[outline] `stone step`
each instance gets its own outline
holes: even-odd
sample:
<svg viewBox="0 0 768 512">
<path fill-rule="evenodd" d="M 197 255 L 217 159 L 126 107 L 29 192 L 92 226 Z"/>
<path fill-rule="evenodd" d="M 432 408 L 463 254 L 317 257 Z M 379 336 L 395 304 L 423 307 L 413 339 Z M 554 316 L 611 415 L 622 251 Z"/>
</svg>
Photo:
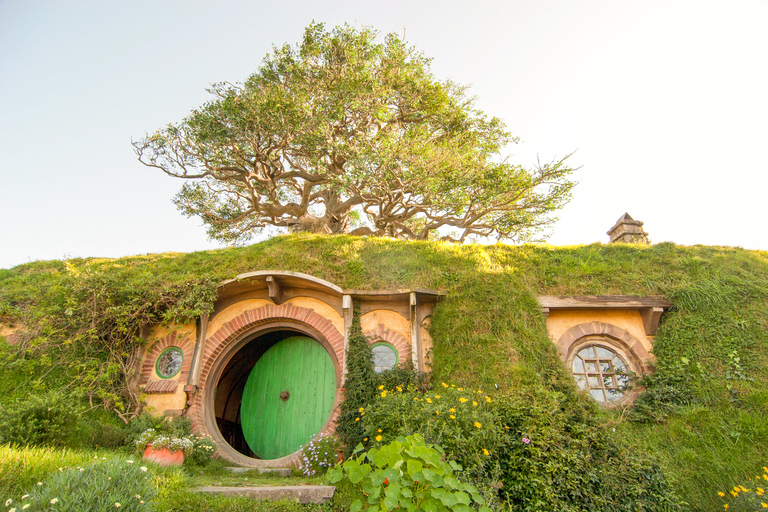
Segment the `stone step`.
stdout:
<svg viewBox="0 0 768 512">
<path fill-rule="evenodd" d="M 232 487 L 214 486 L 200 487 L 195 489 L 196 492 L 200 492 L 228 496 L 241 496 L 259 500 L 266 500 L 275 501 L 285 499 L 294 499 L 299 503 L 303 504 L 310 503 L 323 503 L 328 501 L 332 498 L 335 491 L 335 486 L 309 485 L 297 485 L 293 486 L 270 486 Z"/>
<path fill-rule="evenodd" d="M 259 474 L 271 474 L 286 477 L 292 476 L 292 472 L 291 468 L 261 468 L 239 467 L 227 467 L 226 469 L 234 473 L 243 473 L 251 471 L 258 471 Z"/>
</svg>

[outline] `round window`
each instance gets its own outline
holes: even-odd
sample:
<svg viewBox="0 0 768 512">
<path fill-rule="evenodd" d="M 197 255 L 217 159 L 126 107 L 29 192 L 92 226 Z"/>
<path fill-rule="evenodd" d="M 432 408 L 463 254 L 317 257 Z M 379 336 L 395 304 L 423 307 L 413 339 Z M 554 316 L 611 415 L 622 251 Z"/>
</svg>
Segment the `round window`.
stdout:
<svg viewBox="0 0 768 512">
<path fill-rule="evenodd" d="M 381 373 L 381 372 L 393 369 L 398 363 L 398 355 L 395 349 L 390 345 L 386 343 L 377 343 L 372 346 L 374 369 L 376 373 Z"/>
<path fill-rule="evenodd" d="M 166 379 L 173 377 L 181 370 L 183 358 L 183 352 L 180 348 L 172 347 L 163 351 L 158 358 L 156 364 L 156 371 L 159 377 Z"/>
<path fill-rule="evenodd" d="M 591 344 L 580 348 L 573 358 L 571 369 L 579 389 L 585 390 L 596 400 L 601 403 L 610 404 L 621 400 L 626 396 L 630 382 L 629 368 L 624 359 L 614 350 L 602 345 Z"/>
</svg>

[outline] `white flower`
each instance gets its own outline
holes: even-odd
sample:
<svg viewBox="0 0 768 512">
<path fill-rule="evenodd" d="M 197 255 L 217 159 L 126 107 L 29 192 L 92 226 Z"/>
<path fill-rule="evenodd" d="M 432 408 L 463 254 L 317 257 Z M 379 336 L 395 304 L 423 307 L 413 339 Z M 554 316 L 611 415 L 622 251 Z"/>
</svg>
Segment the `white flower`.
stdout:
<svg viewBox="0 0 768 512">
<path fill-rule="evenodd" d="M 55 504 L 59 501 L 58 498 L 54 498 L 50 500 L 50 504 Z"/>
<path fill-rule="evenodd" d="M 15 507 L 10 509 L 9 510 L 8 512 L 16 512 L 16 508 Z"/>
<path fill-rule="evenodd" d="M 140 466 L 140 469 L 142 472 L 146 472 L 147 471 L 147 467 L 142 466 L 141 468 Z"/>
<path fill-rule="evenodd" d="M 38 486 L 42 486 L 43 485 L 42 482 L 38 482 L 37 485 Z"/>
<path fill-rule="evenodd" d="M 121 507 L 121 504 L 118 502 L 116 502 L 114 506 L 117 508 Z"/>
<path fill-rule="evenodd" d="M 13 500 L 9 498 L 5 503 L 6 508 L 8 506 L 9 506 L 12 501 Z"/>
<path fill-rule="evenodd" d="M 21 499 L 25 499 L 29 497 L 29 496 L 30 495 L 26 494 L 22 496 Z"/>
<path fill-rule="evenodd" d="M 24 510 L 30 506 L 30 504 L 28 503 L 22 506 L 22 510 Z"/>
<path fill-rule="evenodd" d="M 133 464 L 134 461 L 132 460 L 127 460 L 126 462 L 129 464 Z"/>
</svg>

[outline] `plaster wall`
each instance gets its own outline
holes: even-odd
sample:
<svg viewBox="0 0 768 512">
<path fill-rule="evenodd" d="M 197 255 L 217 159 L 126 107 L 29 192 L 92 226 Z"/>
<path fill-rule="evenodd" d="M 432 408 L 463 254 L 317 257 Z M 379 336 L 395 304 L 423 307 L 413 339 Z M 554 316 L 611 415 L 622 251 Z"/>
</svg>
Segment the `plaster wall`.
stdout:
<svg viewBox="0 0 768 512">
<path fill-rule="evenodd" d="M 400 314 L 393 311 L 378 309 L 367 313 L 361 316 L 361 327 L 364 333 L 373 333 L 382 325 L 388 329 L 397 333 L 410 342 L 410 321 Z"/>
<path fill-rule="evenodd" d="M 551 339 L 556 342 L 569 329 L 577 325 L 592 322 L 602 322 L 624 329 L 639 340 L 646 352 L 650 353 L 652 349 L 652 338 L 646 335 L 641 316 L 638 310 L 556 310 L 550 312 L 545 322 Z"/>
<path fill-rule="evenodd" d="M 207 331 L 208 336 L 212 335 L 222 327 L 226 323 L 246 311 L 260 308 L 266 305 L 273 305 L 273 301 L 262 299 L 248 299 L 239 301 L 231 305 L 219 312 L 210 320 Z"/>
<path fill-rule="evenodd" d="M 144 385 L 153 380 L 174 381 L 178 383 L 173 393 L 153 393 L 144 395 L 144 401 L 147 409 L 152 415 L 159 416 L 164 414 L 168 410 L 179 411 L 185 408 L 187 397 L 183 390 L 187 382 L 188 370 L 191 363 L 194 341 L 196 337 L 196 328 L 194 324 L 185 324 L 179 325 L 173 324 L 168 326 L 157 326 L 152 330 L 149 343 L 141 361 L 141 380 L 140 385 Z M 182 348 L 184 354 L 182 364 L 182 370 L 173 377 L 164 380 L 156 373 L 156 359 L 164 349 L 171 346 Z"/>
<path fill-rule="evenodd" d="M 295 297 L 285 302 L 293 305 L 313 310 L 315 312 L 319 315 L 329 320 L 340 333 L 344 333 L 344 319 L 336 310 L 336 309 L 321 300 L 309 297 Z"/>
</svg>

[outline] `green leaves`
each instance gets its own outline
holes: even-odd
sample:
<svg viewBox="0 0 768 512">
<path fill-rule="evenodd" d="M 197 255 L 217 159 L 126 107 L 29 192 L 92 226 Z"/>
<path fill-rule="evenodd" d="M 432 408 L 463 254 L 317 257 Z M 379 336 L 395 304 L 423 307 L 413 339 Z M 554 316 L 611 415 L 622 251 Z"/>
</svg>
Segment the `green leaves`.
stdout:
<svg viewBox="0 0 768 512">
<path fill-rule="evenodd" d="M 461 482 L 453 476 L 453 467 L 443 460 L 445 454 L 440 447 L 426 444 L 422 436 L 418 434 L 400 438 L 381 447 L 361 454 L 359 458 L 346 461 L 342 467 L 329 472 L 329 481 L 337 484 L 345 476 L 354 484 L 358 484 L 367 497 L 368 510 L 385 511 L 400 509 L 412 511 L 419 510 L 450 511 L 472 510 L 471 505 L 485 506 L 484 502 L 474 486 Z M 353 503 L 351 510 L 361 510 L 363 505 L 360 499 Z"/>
<path fill-rule="evenodd" d="M 364 219 L 353 233 L 422 240 L 437 236 L 437 229 L 448 225 L 459 230 L 453 241 L 489 236 L 518 241 L 533 239 L 537 230 L 552 221 L 546 216 L 568 201 L 573 183 L 567 178 L 572 170 L 562 160 L 532 169 L 506 164 L 505 145 L 516 142 L 499 118 L 489 117 L 475 107 L 466 87 L 432 76 L 429 59 L 392 33 L 379 40 L 376 30 L 342 25 L 327 32 L 321 23 L 308 26 L 299 45 L 277 47 L 243 84 L 219 83 L 210 88 L 214 98 L 182 121 L 132 144 L 141 162 L 187 182 L 173 201 L 186 216 L 199 216 L 208 227 L 209 237 L 231 243 L 241 242 L 271 227 L 336 234 L 350 232 L 352 211 Z"/>
</svg>

